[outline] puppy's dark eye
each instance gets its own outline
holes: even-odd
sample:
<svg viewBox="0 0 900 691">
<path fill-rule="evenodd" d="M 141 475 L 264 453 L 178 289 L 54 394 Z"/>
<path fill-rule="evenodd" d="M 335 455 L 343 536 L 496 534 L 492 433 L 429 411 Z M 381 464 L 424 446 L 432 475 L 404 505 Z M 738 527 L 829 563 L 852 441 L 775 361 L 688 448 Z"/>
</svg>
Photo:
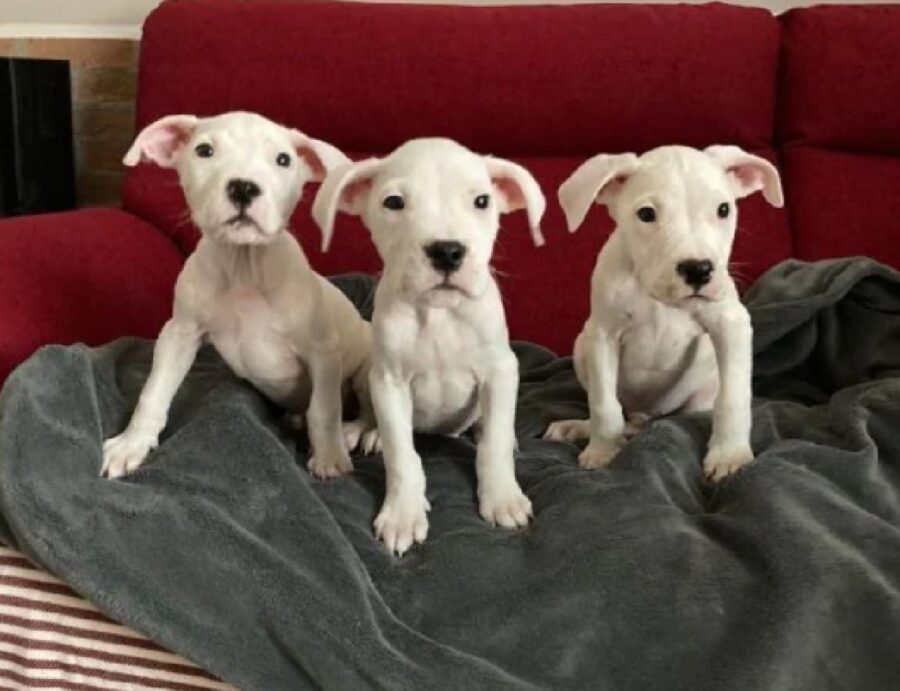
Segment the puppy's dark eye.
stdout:
<svg viewBox="0 0 900 691">
<path fill-rule="evenodd" d="M 640 207 L 637 212 L 637 216 L 641 222 L 646 223 L 651 223 L 655 222 L 657 217 L 656 212 L 652 207 Z"/>
<path fill-rule="evenodd" d="M 281 152 L 276 158 L 277 165 L 286 168 L 290 167 L 291 163 L 291 157 L 286 153 Z"/>
<path fill-rule="evenodd" d="M 389 195 L 382 202 L 383 207 L 392 211 L 398 211 L 404 209 L 405 205 L 404 199 L 399 195 Z"/>
<path fill-rule="evenodd" d="M 209 158 L 213 156 L 214 152 L 212 145 L 205 143 L 200 143 L 195 148 L 195 152 L 199 157 L 204 158 Z"/>
<path fill-rule="evenodd" d="M 727 203 L 723 203 L 718 206 L 717 211 L 717 216 L 722 219 L 727 218 L 730 214 L 730 205 Z"/>
<path fill-rule="evenodd" d="M 478 209 L 483 210 L 489 207 L 490 198 L 488 194 L 483 194 L 477 196 L 474 201 L 474 206 Z"/>
</svg>

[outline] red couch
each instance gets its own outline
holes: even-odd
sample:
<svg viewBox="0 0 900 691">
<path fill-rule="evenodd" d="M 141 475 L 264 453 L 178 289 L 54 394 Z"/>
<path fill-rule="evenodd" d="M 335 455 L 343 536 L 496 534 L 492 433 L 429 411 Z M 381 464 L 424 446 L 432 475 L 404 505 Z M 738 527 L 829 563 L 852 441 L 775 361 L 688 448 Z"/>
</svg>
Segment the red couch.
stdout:
<svg viewBox="0 0 900 691">
<path fill-rule="evenodd" d="M 136 126 L 175 112 L 210 114 L 237 109 L 254 110 L 336 144 L 352 155 L 386 152 L 409 137 L 443 134 L 480 151 L 515 158 L 533 170 L 549 199 L 543 248 L 532 247 L 523 214 L 506 217 L 496 251 L 512 337 L 537 341 L 565 354 L 588 311 L 588 276 L 611 223 L 599 206 L 580 233 L 568 236 L 555 198 L 558 185 L 584 158 L 599 152 L 640 151 L 665 143 L 734 143 L 777 161 L 783 174 L 788 207 L 775 211 L 757 197 L 742 202 L 734 271 L 746 283 L 786 256 L 813 259 L 863 253 L 900 267 L 900 6 L 824 7 L 791 11 L 778 19 L 764 10 L 725 6 L 531 6 L 483 8 L 221 0 L 168 0 L 146 20 L 141 54 Z M 143 165 L 129 173 L 123 188 L 123 210 L 90 210 L 0 221 L 0 379 L 42 343 L 100 343 L 124 335 L 154 336 L 169 313 L 174 278 L 198 235 L 184 219 L 183 200 L 173 173 Z M 323 257 L 308 208 L 315 189 L 309 189 L 292 224 L 316 269 L 326 274 L 355 270 L 377 272 L 379 264 L 365 232 L 353 218 L 341 217 L 331 252 Z"/>
</svg>

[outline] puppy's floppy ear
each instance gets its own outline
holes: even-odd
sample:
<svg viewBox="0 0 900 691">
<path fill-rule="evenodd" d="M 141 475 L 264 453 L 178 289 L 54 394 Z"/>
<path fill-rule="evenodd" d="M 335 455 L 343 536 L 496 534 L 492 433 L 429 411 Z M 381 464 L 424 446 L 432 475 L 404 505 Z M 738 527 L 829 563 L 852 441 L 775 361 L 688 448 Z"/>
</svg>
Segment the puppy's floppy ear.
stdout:
<svg viewBox="0 0 900 691">
<path fill-rule="evenodd" d="M 381 164 L 381 159 L 371 158 L 363 161 L 341 165 L 329 171 L 318 191 L 312 207 L 312 214 L 322 233 L 322 251 L 326 253 L 330 245 L 336 213 L 340 211 L 357 216 L 362 213 L 372 187 L 372 179 Z"/>
<path fill-rule="evenodd" d="M 575 232 L 584 220 L 592 203 L 608 203 L 612 195 L 637 168 L 639 164 L 639 158 L 633 153 L 615 155 L 601 154 L 593 157 L 584 162 L 558 189 L 558 198 L 565 215 L 569 232 Z"/>
<path fill-rule="evenodd" d="M 774 207 L 782 207 L 784 202 L 779 173 L 775 166 L 763 158 L 749 154 L 737 146 L 725 145 L 716 145 L 705 148 L 704 152 L 717 160 L 725 168 L 737 198 L 745 197 L 757 191 L 762 190 L 764 198 Z"/>
<path fill-rule="evenodd" d="M 486 156 L 484 160 L 492 183 L 499 196 L 501 213 L 507 213 L 523 209 L 527 212 L 532 238 L 535 245 L 540 246 L 545 243 L 540 227 L 540 223 L 546 207 L 546 202 L 539 185 L 527 169 L 513 162 Z"/>
<path fill-rule="evenodd" d="M 305 163 L 312 173 L 311 181 L 322 182 L 330 171 L 347 164 L 352 163 L 350 159 L 334 146 L 323 141 L 311 138 L 293 128 L 290 132 L 291 139 L 298 157 Z"/>
<path fill-rule="evenodd" d="M 138 135 L 123 159 L 123 164 L 130 167 L 136 166 L 141 160 L 151 161 L 162 167 L 169 168 L 174 166 L 176 156 L 179 151 L 189 139 L 198 121 L 198 117 L 191 115 L 170 115 L 162 118 L 144 128 Z"/>
</svg>

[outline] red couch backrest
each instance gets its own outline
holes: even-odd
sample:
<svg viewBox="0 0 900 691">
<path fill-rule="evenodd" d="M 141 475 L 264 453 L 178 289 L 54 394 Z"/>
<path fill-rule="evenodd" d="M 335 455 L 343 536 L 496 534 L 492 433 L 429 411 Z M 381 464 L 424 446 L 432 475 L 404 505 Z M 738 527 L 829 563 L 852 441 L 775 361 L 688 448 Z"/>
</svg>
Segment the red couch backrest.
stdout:
<svg viewBox="0 0 900 691">
<path fill-rule="evenodd" d="M 864 254 L 900 268 L 900 6 L 824 6 L 788 12 L 783 18 L 783 67 L 780 129 L 784 143 L 782 160 L 797 256 L 807 260 Z"/>
<path fill-rule="evenodd" d="M 774 137 L 780 31 L 778 22 L 768 11 L 727 6 L 640 6 L 626 5 L 479 7 L 205 0 L 168 1 L 150 16 L 145 26 L 139 77 L 138 127 L 177 111 L 205 115 L 238 109 L 253 110 L 335 144 L 351 154 L 383 154 L 409 138 L 426 135 L 447 135 L 478 151 L 515 158 L 533 171 L 548 198 L 544 248 L 531 247 L 523 213 L 505 217 L 495 254 L 512 336 L 535 341 L 567 353 L 588 312 L 589 277 L 598 251 L 610 229 L 609 219 L 599 206 L 577 235 L 567 235 L 556 199 L 557 186 L 586 157 L 601 152 L 640 151 L 674 142 L 701 147 L 715 143 L 734 143 L 775 160 Z M 742 202 L 734 271 L 747 281 L 792 252 L 787 213 L 769 208 L 758 196 Z M 124 194 L 126 208 L 155 223 L 189 251 L 197 232 L 184 222 L 183 203 L 173 173 L 142 166 L 128 174 Z M 355 219 L 341 217 L 330 254 L 318 253 L 319 234 L 309 217 L 310 188 L 294 219 L 294 227 L 314 266 L 322 273 L 378 270 L 379 264 L 367 235 Z"/>
</svg>

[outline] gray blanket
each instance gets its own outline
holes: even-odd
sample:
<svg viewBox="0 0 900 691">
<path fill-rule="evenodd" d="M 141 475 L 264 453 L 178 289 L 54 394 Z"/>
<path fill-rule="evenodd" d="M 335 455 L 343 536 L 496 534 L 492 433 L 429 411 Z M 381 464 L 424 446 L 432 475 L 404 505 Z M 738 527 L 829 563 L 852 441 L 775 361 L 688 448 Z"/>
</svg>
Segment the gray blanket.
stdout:
<svg viewBox="0 0 900 691">
<path fill-rule="evenodd" d="M 886 689 L 900 686 L 900 282 L 898 273 L 867 260 L 784 264 L 773 269 L 746 296 L 755 321 L 756 383 L 753 442 L 759 460 L 719 486 L 705 484 L 699 468 L 711 424 L 707 413 L 658 420 L 629 444 L 608 470 L 579 471 L 576 446 L 537 438 L 550 419 L 585 414 L 585 396 L 573 377 L 570 361 L 528 344 L 516 344 L 522 375 L 518 415 L 517 475 L 535 508 L 532 526 L 515 532 L 488 527 L 477 515 L 472 440 L 421 436 L 415 440 L 426 465 L 431 530 L 426 544 L 402 558 L 392 557 L 372 536 L 371 523 L 384 493 L 381 457 L 356 459 L 354 475 L 327 483 L 312 479 L 305 469 L 306 442 L 280 425 L 281 412 L 232 375 L 213 352 L 204 350 L 178 395 L 160 446 L 148 463 L 124 482 L 99 479 L 102 440 L 124 428 L 149 368 L 152 343 L 125 339 L 96 350 L 80 346 L 44 348 L 13 373 L 0 397 L 0 538 L 16 545 L 114 617 L 244 689 L 665 689 Z M 372 289 L 368 280 L 344 279 L 339 283 L 363 305 Z"/>
</svg>

